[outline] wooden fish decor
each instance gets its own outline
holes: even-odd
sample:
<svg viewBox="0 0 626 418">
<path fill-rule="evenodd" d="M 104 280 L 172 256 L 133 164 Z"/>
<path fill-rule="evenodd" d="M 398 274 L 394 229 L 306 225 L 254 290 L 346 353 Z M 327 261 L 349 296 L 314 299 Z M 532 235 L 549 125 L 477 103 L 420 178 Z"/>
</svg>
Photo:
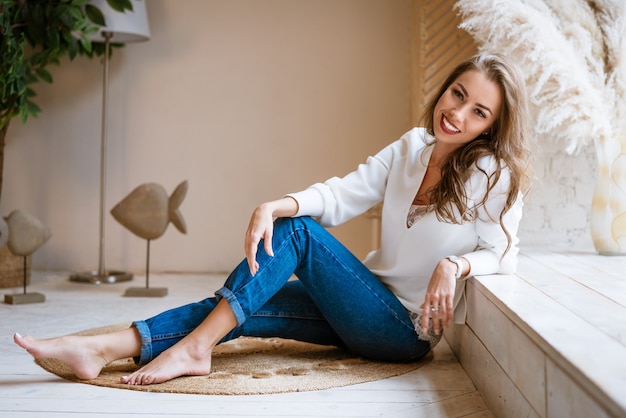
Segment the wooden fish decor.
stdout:
<svg viewBox="0 0 626 418">
<path fill-rule="evenodd" d="M 37 218 L 33 215 L 20 210 L 14 210 L 4 219 L 0 223 L 0 243 L 6 239 L 9 251 L 14 255 L 23 257 L 24 261 L 23 276 L 23 294 L 5 294 L 5 303 L 14 305 L 16 304 L 39 303 L 45 302 L 45 295 L 37 292 L 31 293 L 27 292 L 27 257 L 33 253 L 45 243 L 51 236 L 50 229 Z"/>
<path fill-rule="evenodd" d="M 165 231 L 170 221 L 182 233 L 187 233 L 186 225 L 179 208 L 186 195 L 188 187 L 188 181 L 183 181 L 176 188 L 169 198 L 165 189 L 157 183 L 146 183 L 137 187 L 111 210 L 112 216 L 120 223 L 139 237 L 147 240 L 146 263 L 146 287 L 132 287 L 127 289 L 124 296 L 137 297 L 162 297 L 167 295 L 168 289 L 164 287 L 150 288 L 149 281 L 150 241 L 160 237 Z"/>
<path fill-rule="evenodd" d="M 8 247 L 11 253 L 18 256 L 26 256 L 31 254 L 39 248 L 52 236 L 49 228 L 33 215 L 20 210 L 13 210 L 6 219 L 6 223 L 8 227 Z"/>
<path fill-rule="evenodd" d="M 187 233 L 186 225 L 179 208 L 186 195 L 189 183 L 185 180 L 179 184 L 169 198 L 164 187 L 156 183 L 146 183 L 137 187 L 111 210 L 112 216 L 121 224 L 135 234 L 143 239 L 152 240 L 160 237 L 165 231 L 170 222 L 183 234 Z"/>
</svg>

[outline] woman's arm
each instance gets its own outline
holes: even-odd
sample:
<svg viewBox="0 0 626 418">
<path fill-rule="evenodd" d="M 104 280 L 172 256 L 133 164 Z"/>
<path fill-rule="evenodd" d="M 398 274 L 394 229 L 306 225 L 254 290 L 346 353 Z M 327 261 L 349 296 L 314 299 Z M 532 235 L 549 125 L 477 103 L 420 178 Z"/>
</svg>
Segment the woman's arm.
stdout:
<svg viewBox="0 0 626 418">
<path fill-rule="evenodd" d="M 300 192 L 291 194 L 283 198 L 261 204 L 253 211 L 245 237 L 244 250 L 251 274 L 255 275 L 259 268 L 256 255 L 260 241 L 264 239 L 264 249 L 269 256 L 273 256 L 272 244 L 273 226 L 274 219 L 278 217 L 309 216 L 319 217 L 321 224 L 326 226 L 340 224 L 366 210 L 381 200 L 384 193 L 386 181 L 388 174 L 388 160 L 393 158 L 397 148 L 402 148 L 401 139 L 385 148 L 374 157 L 369 157 L 365 164 L 360 164 L 356 170 L 342 178 L 333 177 L 324 183 L 317 183 Z"/>
<path fill-rule="evenodd" d="M 386 192 L 388 179 L 393 165 L 402 164 L 408 159 L 417 157 L 425 145 L 424 140 L 425 132 L 423 128 L 414 128 L 395 141 L 388 145 L 376 154 L 369 157 L 353 171 L 343 177 L 333 177 L 322 183 L 317 183 L 300 192 L 288 194 L 299 202 L 299 211 L 296 216 L 312 216 L 317 218 L 322 225 L 327 227 L 339 225 L 363 213 L 373 206 L 382 201 Z"/>
<path fill-rule="evenodd" d="M 509 170 L 503 170 L 501 178 L 491 192 L 486 203 L 478 208 L 475 229 L 479 239 L 477 247 L 473 252 L 465 254 L 459 254 L 467 259 L 470 265 L 469 275 L 504 274 L 511 274 L 516 270 L 519 238 L 518 231 L 522 215 L 523 202 L 521 193 L 519 193 L 514 203 L 502 217 L 502 226 L 500 222 L 500 215 L 504 209 L 506 202 L 509 185 Z M 510 243 L 504 231 L 503 226 L 510 236 Z"/>
<path fill-rule="evenodd" d="M 504 210 L 509 183 L 509 171 L 504 169 L 498 182 L 490 192 L 487 201 L 477 208 L 477 217 L 475 221 L 475 230 L 478 237 L 478 244 L 474 251 L 463 254 L 458 254 L 461 268 L 460 281 L 468 276 L 500 273 L 511 274 L 515 269 L 519 250 L 517 246 L 519 240 L 517 234 L 522 212 L 522 198 L 521 193 L 512 207 L 504 214 L 501 226 L 500 221 L 500 213 Z M 433 328 L 437 334 L 440 327 L 439 320 L 445 327 L 454 316 L 454 302 L 456 283 L 457 265 L 445 257 L 438 262 L 433 272 L 427 288 L 424 302 L 421 306 L 424 318 L 433 317 Z M 486 192 L 486 177 L 482 174 L 477 174 L 469 182 L 470 197 L 479 198 Z M 503 229 L 503 224 L 509 233 L 511 238 L 510 244 Z M 425 320 L 422 324 L 423 328 L 427 329 L 429 321 Z M 488 165 L 484 170 L 490 172 Z"/>
</svg>

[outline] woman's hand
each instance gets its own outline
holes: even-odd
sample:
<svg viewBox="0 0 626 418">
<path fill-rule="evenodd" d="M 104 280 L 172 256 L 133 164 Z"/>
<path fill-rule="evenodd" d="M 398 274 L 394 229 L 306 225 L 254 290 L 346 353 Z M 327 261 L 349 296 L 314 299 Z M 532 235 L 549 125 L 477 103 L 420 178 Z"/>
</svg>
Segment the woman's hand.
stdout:
<svg viewBox="0 0 626 418">
<path fill-rule="evenodd" d="M 256 259 L 256 255 L 260 241 L 264 238 L 264 249 L 269 256 L 273 256 L 272 242 L 273 230 L 273 215 L 271 210 L 267 204 L 262 204 L 253 211 L 245 236 L 244 249 L 250 272 L 254 276 L 258 270 L 259 265 Z"/>
<path fill-rule="evenodd" d="M 453 306 L 456 283 L 456 274 L 457 266 L 446 258 L 439 261 L 434 270 L 427 288 L 424 302 L 421 306 L 422 310 L 422 331 L 428 332 L 429 322 L 428 318 L 431 317 L 433 321 L 433 330 L 438 336 L 442 331 L 440 325 L 446 327 L 453 318 L 454 310 Z"/>
<path fill-rule="evenodd" d="M 273 227 L 273 222 L 275 217 L 283 217 L 295 215 L 298 211 L 298 205 L 294 198 L 287 197 L 275 201 L 264 203 L 259 206 L 253 211 L 245 236 L 244 249 L 250 272 L 254 276 L 258 271 L 259 265 L 256 259 L 259 244 L 262 238 L 264 241 L 264 250 L 270 256 L 274 256 L 272 247 Z"/>
</svg>

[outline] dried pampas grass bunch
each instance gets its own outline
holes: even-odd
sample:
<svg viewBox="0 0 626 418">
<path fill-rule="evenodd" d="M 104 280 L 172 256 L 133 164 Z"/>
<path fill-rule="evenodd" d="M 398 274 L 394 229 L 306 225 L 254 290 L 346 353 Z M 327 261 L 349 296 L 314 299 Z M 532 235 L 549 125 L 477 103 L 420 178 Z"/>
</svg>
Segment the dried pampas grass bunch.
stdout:
<svg viewBox="0 0 626 418">
<path fill-rule="evenodd" d="M 458 0 L 454 6 L 461 16 L 461 27 L 473 36 L 483 50 L 504 53 L 519 65 L 526 77 L 536 135 L 563 143 L 565 151 L 571 155 L 592 142 L 595 146 L 598 163 L 598 180 L 592 203 L 591 226 L 594 243 L 599 252 L 609 254 L 626 253 L 626 2 L 622 0 Z"/>
</svg>

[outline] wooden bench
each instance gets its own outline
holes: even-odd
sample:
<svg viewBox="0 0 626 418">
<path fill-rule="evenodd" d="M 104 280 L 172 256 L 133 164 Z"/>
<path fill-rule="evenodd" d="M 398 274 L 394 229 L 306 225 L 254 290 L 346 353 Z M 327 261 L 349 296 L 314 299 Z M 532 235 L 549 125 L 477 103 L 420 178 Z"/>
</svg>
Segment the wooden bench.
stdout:
<svg viewBox="0 0 626 418">
<path fill-rule="evenodd" d="M 466 324 L 449 327 L 444 335 L 461 363 L 496 416 L 553 418 L 558 417 L 626 417 L 626 257 L 609 257 L 597 255 L 592 251 L 572 251 L 522 250 L 517 274 L 512 276 L 494 275 L 469 279 L 466 287 L 468 311 Z"/>
</svg>

